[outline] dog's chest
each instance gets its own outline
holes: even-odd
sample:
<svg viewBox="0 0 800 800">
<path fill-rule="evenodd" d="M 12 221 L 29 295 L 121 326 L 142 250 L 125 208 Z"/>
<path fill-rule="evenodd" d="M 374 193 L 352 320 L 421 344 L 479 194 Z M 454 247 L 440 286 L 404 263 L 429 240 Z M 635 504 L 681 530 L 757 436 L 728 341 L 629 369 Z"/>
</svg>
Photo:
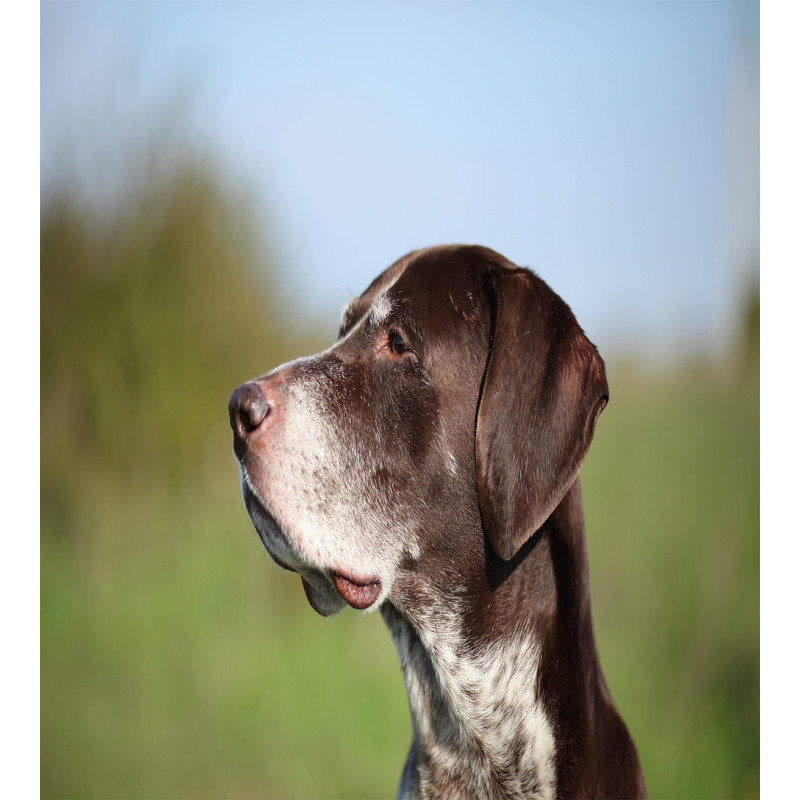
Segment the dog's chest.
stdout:
<svg viewBox="0 0 800 800">
<path fill-rule="evenodd" d="M 483 650 L 470 650 L 455 636 L 442 631 L 419 635 L 404 621 L 402 625 L 391 625 L 403 668 L 414 728 L 414 743 L 401 795 L 427 797 L 554 797 L 556 788 L 555 741 L 551 725 L 536 691 L 539 654 L 534 641 L 524 638 L 493 644 Z"/>
</svg>

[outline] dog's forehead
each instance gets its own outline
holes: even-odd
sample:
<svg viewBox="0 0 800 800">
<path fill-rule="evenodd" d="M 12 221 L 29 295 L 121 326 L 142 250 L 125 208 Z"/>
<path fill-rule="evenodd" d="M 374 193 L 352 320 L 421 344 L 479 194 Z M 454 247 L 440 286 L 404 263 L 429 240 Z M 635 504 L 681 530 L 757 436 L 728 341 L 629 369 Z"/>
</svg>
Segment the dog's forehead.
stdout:
<svg viewBox="0 0 800 800">
<path fill-rule="evenodd" d="M 408 314 L 429 319 L 453 312 L 461 317 L 470 317 L 484 306 L 483 278 L 489 265 L 496 266 L 505 259 L 487 248 L 470 246 L 443 246 L 413 252 L 398 261 L 378 276 L 363 294 L 351 301 L 342 313 L 341 334 L 345 333 L 368 314 L 372 323 L 380 325 L 395 311 L 404 311 Z"/>
<path fill-rule="evenodd" d="M 377 305 L 376 313 L 388 314 L 390 307 L 386 293 L 403 273 L 408 262 L 413 254 L 409 254 L 385 270 L 375 278 L 367 289 L 348 303 L 343 310 L 341 315 L 340 336 L 345 334 L 351 328 L 369 311 Z"/>
</svg>

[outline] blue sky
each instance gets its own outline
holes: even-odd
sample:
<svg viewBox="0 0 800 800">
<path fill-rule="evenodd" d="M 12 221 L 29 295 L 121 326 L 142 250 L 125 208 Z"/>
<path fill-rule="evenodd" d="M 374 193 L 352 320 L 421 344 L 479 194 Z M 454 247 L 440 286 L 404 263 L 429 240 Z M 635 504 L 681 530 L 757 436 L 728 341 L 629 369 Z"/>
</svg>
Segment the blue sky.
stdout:
<svg viewBox="0 0 800 800">
<path fill-rule="evenodd" d="M 456 241 L 487 244 L 522 265 L 531 266 L 566 299 L 601 352 L 629 352 L 658 360 L 687 350 L 721 353 L 735 331 L 735 318 L 743 291 L 758 278 L 759 6 L 754 2 L 413 2 L 340 2 L 179 2 L 49 3 L 41 5 L 41 171 L 44 192 L 65 157 L 79 159 L 86 173 L 114 146 L 120 127 L 141 125 L 175 99 L 185 127 L 205 143 L 225 172 L 255 194 L 287 277 L 298 312 L 335 323 L 339 309 L 383 268 L 413 247 Z M 97 124 L 112 87 L 117 87 L 109 125 Z"/>
</svg>

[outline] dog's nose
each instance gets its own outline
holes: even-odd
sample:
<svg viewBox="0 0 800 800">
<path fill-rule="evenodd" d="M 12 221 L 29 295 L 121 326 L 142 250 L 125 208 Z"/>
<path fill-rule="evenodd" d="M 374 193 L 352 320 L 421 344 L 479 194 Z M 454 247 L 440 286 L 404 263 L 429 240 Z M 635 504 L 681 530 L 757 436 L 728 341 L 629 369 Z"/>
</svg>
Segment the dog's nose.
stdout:
<svg viewBox="0 0 800 800">
<path fill-rule="evenodd" d="M 260 388 L 254 383 L 245 383 L 234 391 L 229 401 L 228 407 L 231 427 L 234 433 L 234 445 L 237 455 L 241 456 L 240 449 L 244 447 L 248 435 L 257 430 L 268 416 L 271 409 L 270 405 Z"/>
</svg>

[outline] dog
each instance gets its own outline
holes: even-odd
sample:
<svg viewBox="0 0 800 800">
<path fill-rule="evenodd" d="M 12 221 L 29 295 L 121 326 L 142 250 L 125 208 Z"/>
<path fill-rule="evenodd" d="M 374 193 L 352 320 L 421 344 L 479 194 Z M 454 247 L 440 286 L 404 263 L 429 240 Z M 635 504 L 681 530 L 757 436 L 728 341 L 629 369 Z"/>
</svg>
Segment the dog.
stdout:
<svg viewBox="0 0 800 800">
<path fill-rule="evenodd" d="M 600 667 L 593 634 L 579 473 L 609 393 L 602 359 L 563 300 L 532 272 L 481 246 L 450 245 L 413 251 L 385 270 L 343 312 L 338 342 L 319 354 L 292 361 L 235 389 L 228 403 L 244 503 L 263 545 L 277 565 L 300 575 L 309 604 L 324 617 L 344 608 L 379 610 L 393 638 L 401 663 L 411 711 L 413 739 L 396 796 L 404 798 L 646 798 L 646 789 L 635 745 L 612 701 Z"/>
</svg>

